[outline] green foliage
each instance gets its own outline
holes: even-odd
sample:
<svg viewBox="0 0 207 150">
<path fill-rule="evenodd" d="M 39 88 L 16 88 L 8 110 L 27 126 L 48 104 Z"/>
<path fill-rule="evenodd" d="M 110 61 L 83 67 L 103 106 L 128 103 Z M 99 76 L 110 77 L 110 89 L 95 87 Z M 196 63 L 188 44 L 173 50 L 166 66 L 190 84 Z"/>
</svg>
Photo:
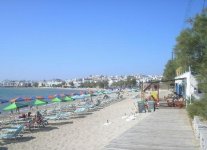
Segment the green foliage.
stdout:
<svg viewBox="0 0 207 150">
<path fill-rule="evenodd" d="M 108 81 L 101 81 L 97 82 L 86 82 L 81 84 L 80 87 L 84 87 L 83 88 L 85 87 L 94 88 L 98 87 L 101 88 L 108 88 Z"/>
<path fill-rule="evenodd" d="M 200 116 L 204 119 L 207 120 L 207 110 L 206 112 L 207 108 L 207 101 L 205 98 L 199 101 L 194 102 L 193 104 L 189 105 L 188 106 L 187 110 L 190 117 L 193 118 L 195 116 Z"/>
<path fill-rule="evenodd" d="M 124 81 L 120 81 L 112 83 L 112 85 L 110 86 L 115 87 L 120 87 L 121 88 L 126 87 L 126 82 Z"/>
<path fill-rule="evenodd" d="M 136 86 L 137 82 L 136 83 L 136 78 L 132 76 L 128 76 L 127 78 L 126 85 L 131 88 Z"/>
<path fill-rule="evenodd" d="M 33 85 L 34 87 L 38 87 L 38 82 L 34 82 Z"/>
<path fill-rule="evenodd" d="M 128 88 L 136 87 L 137 86 L 137 82 L 135 77 L 131 76 L 128 76 L 126 81 L 120 80 L 122 81 L 114 82 L 112 85 L 112 87 L 116 87 L 123 88 L 130 87 Z"/>
<path fill-rule="evenodd" d="M 175 74 L 176 68 L 180 67 L 184 70 L 182 71 L 187 71 L 189 67 L 190 66 L 193 73 L 197 75 L 197 79 L 199 82 L 199 87 L 203 92 L 207 92 L 207 38 L 207 8 L 206 10 L 202 12 L 202 13 L 195 16 L 192 21 L 191 27 L 188 28 L 182 31 L 176 40 L 177 42 L 175 48 L 174 47 L 175 59 L 172 61 L 168 61 L 165 68 L 163 76 L 166 78 L 172 78 Z M 207 119 L 207 96 L 205 96 L 202 100 L 194 102 L 194 103 L 188 106 L 188 112 L 190 117 L 193 117 L 194 115 L 198 115 L 204 118 L 205 119 Z"/>
<path fill-rule="evenodd" d="M 181 33 L 177 38 L 177 43 L 175 47 L 174 52 L 176 56 L 175 60 L 177 64 L 185 70 L 188 70 L 188 67 L 191 66 L 191 70 L 195 73 L 196 73 L 202 76 L 206 75 L 207 69 L 206 70 L 207 64 L 207 10 L 205 10 L 205 11 L 198 15 L 193 19 L 192 27 L 184 30 Z"/>
<path fill-rule="evenodd" d="M 166 65 L 164 70 L 163 77 L 165 80 L 170 79 L 174 79 L 174 78 L 176 75 L 175 71 L 176 69 L 176 64 L 174 60 L 169 60 Z"/>
<path fill-rule="evenodd" d="M 70 83 L 69 81 L 69 85 L 72 87 L 74 87 L 74 84 L 72 80 Z"/>
</svg>

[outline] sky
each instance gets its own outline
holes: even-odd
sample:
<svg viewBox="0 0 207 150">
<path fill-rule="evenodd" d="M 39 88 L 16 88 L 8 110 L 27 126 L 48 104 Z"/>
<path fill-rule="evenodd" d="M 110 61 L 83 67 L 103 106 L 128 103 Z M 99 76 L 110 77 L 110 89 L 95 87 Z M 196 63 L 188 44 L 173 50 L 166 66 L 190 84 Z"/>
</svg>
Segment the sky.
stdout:
<svg viewBox="0 0 207 150">
<path fill-rule="evenodd" d="M 85 77 L 91 75 L 118 75 L 141 74 L 162 75 L 165 65 L 172 55 L 172 51 L 176 43 L 176 38 L 182 29 L 186 27 L 185 19 L 201 12 L 204 0 L 152 0 L 148 1 L 144 0 L 43 0 L 0 0 L 0 51 L 1 57 L 0 70 L 0 80 L 10 79 L 11 80 L 38 80 L 59 78 L 66 79 Z"/>
</svg>

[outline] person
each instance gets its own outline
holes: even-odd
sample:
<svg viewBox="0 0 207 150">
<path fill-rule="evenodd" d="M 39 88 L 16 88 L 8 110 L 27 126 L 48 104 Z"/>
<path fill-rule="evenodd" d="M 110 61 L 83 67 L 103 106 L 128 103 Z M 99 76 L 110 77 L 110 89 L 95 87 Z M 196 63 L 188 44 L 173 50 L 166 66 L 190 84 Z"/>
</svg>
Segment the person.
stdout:
<svg viewBox="0 0 207 150">
<path fill-rule="evenodd" d="M 16 111 L 16 112 L 20 114 L 19 108 L 17 106 Z"/>
<path fill-rule="evenodd" d="M 101 102 L 98 98 L 96 106 L 99 106 Z"/>
<path fill-rule="evenodd" d="M 36 114 L 37 118 L 42 118 L 42 115 L 38 110 Z"/>
<path fill-rule="evenodd" d="M 120 99 L 120 91 L 118 91 L 117 94 L 117 98 Z"/>
<path fill-rule="evenodd" d="M 28 112 L 28 116 L 27 114 L 28 118 L 31 117 L 31 112 Z"/>
<path fill-rule="evenodd" d="M 11 110 L 11 114 L 13 114 L 13 110 Z"/>
<path fill-rule="evenodd" d="M 147 110 L 148 112 L 148 100 L 146 98 L 144 103 L 145 107 L 145 114 Z"/>
<path fill-rule="evenodd" d="M 154 113 L 156 110 L 156 103 L 158 102 L 154 101 Z"/>
<path fill-rule="evenodd" d="M 42 115 L 38 110 L 36 113 L 35 119 L 36 123 L 40 124 L 39 123 L 42 121 L 43 117 L 42 119 Z"/>
<path fill-rule="evenodd" d="M 106 93 L 103 98 L 104 99 L 108 99 L 109 97 Z"/>
<path fill-rule="evenodd" d="M 23 113 L 18 117 L 21 118 L 25 119 L 26 118 L 26 114 L 24 113 Z"/>
</svg>

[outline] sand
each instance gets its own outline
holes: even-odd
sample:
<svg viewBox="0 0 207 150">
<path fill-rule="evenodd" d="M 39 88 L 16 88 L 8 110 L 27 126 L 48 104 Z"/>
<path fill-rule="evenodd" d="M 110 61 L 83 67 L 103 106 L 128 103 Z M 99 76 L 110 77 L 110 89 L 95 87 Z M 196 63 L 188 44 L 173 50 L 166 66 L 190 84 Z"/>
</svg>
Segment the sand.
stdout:
<svg viewBox="0 0 207 150">
<path fill-rule="evenodd" d="M 50 124 L 45 128 L 38 129 L 31 132 L 27 131 L 24 133 L 23 137 L 15 141 L 9 141 L 2 143 L 4 148 L 5 147 L 11 150 L 49 150 L 47 149 L 54 150 L 99 150 L 106 146 L 110 141 L 119 136 L 126 131 L 147 117 L 150 113 L 137 114 L 136 119 L 131 113 L 135 113 L 136 109 L 134 104 L 135 100 L 133 98 L 136 93 L 129 95 L 124 94 L 125 99 L 122 101 L 113 104 L 91 114 L 83 118 L 79 118 L 71 119 L 64 121 L 57 121 Z"/>
</svg>

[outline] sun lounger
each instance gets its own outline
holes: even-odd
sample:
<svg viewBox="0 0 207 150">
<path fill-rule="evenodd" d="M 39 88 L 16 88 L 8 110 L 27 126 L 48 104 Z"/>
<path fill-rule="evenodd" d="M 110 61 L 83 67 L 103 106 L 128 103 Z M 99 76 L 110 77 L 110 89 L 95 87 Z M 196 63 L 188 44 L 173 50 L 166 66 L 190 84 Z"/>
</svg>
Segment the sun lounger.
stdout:
<svg viewBox="0 0 207 150">
<path fill-rule="evenodd" d="M 81 108 L 77 108 L 74 112 L 74 115 L 82 115 L 88 111 L 88 108 L 84 107 L 79 107 Z"/>
<path fill-rule="evenodd" d="M 3 130 L 7 133 L 0 134 L 0 139 L 4 139 L 7 140 L 11 139 L 15 139 L 20 136 L 20 137 L 24 136 L 19 134 L 23 131 L 24 127 L 24 125 L 19 125 L 21 126 L 15 126 L 18 128 L 11 128 L 5 129 Z"/>
<path fill-rule="evenodd" d="M 71 114 L 70 112 L 60 112 L 54 115 L 49 116 L 45 116 L 44 119 L 51 120 L 58 120 L 69 119 L 69 118 Z"/>
</svg>

